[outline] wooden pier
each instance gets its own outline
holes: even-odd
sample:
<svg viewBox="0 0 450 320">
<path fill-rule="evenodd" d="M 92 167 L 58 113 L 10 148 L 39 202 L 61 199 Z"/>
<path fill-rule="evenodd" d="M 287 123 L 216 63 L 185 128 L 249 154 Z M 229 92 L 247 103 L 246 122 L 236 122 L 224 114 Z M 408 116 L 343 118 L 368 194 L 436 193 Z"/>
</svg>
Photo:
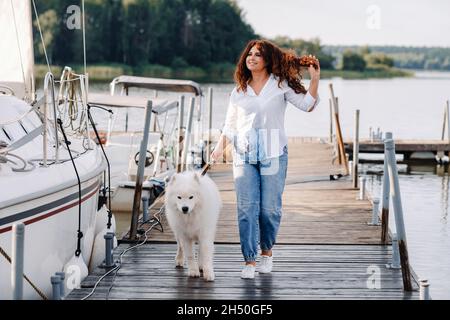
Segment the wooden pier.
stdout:
<svg viewBox="0 0 450 320">
<path fill-rule="evenodd" d="M 389 269 L 385 266 L 391 262 L 392 252 L 391 244 L 381 245 L 381 227 L 368 225 L 372 215 L 372 206 L 370 200 L 357 200 L 359 191 L 352 188 L 352 181 L 347 176 L 337 180 L 330 180 L 330 175 L 344 174 L 344 168 L 333 164 L 333 146 L 318 139 L 290 138 L 289 143 L 289 159 L 287 180 L 283 200 L 283 216 L 277 242 L 274 248 L 274 268 L 271 274 L 257 274 L 254 279 L 240 279 L 240 272 L 243 262 L 240 249 L 237 225 L 236 200 L 230 164 L 215 165 L 209 173 L 219 187 L 224 205 L 217 228 L 215 262 L 216 281 L 206 282 L 200 278 L 187 278 L 187 269 L 175 269 L 174 260 L 176 249 L 173 235 L 162 214 L 164 232 L 154 229 L 150 231 L 148 241 L 143 245 L 129 251 L 123 256 L 121 268 L 102 279 L 89 299 L 304 299 L 419 299 L 417 279 L 413 272 L 413 292 L 404 292 L 401 269 Z M 82 282 L 82 288 L 73 291 L 65 299 L 81 299 L 89 294 L 100 277 L 105 274 L 105 269 L 98 268 Z M 121 243 L 115 250 L 115 258 L 132 245 L 125 234 Z M 151 213 L 157 212 L 163 203 L 162 199 L 151 206 Z M 141 224 L 140 228 L 148 230 L 149 224 Z"/>
<path fill-rule="evenodd" d="M 395 146 L 397 154 L 403 154 L 405 160 L 410 158 L 411 154 L 418 152 L 430 152 L 436 154 L 440 153 L 448 155 L 450 151 L 450 143 L 445 140 L 403 140 L 395 140 Z M 368 139 L 359 140 L 359 153 L 384 153 L 384 145 L 383 141 L 372 141 Z M 353 150 L 353 141 L 345 140 L 344 142 L 345 150 L 351 154 Z"/>
</svg>

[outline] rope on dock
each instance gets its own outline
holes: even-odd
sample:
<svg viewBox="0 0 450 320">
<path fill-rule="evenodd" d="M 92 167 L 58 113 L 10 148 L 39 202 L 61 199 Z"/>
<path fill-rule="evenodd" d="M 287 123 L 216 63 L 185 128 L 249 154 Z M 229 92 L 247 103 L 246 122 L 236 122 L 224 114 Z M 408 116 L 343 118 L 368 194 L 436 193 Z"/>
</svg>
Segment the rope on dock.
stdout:
<svg viewBox="0 0 450 320">
<path fill-rule="evenodd" d="M 47 296 L 35 285 L 32 282 L 24 273 L 23 276 L 23 277 L 31 286 L 38 294 L 43 300 L 48 300 Z M 11 265 L 12 261 L 8 254 L 4 251 L 4 250 L 0 245 L 0 252 Z"/>
<path fill-rule="evenodd" d="M 89 297 L 93 295 L 98 285 L 104 278 L 110 274 L 115 271 L 114 279 L 116 277 L 117 273 L 121 267 L 122 265 L 122 258 L 125 253 L 131 250 L 141 246 L 147 242 L 148 238 L 148 234 L 155 226 L 159 224 L 159 221 L 156 221 L 156 222 L 152 224 L 150 228 L 144 233 L 145 239 L 141 242 L 137 244 L 122 251 L 122 253 L 120 254 L 117 266 L 111 269 L 98 279 L 90 293 L 81 299 L 81 300 L 85 300 L 89 298 Z M 112 282 L 107 294 L 108 295 L 113 286 L 114 282 Z M 164 207 L 161 207 L 160 211 L 162 211 Z"/>
</svg>

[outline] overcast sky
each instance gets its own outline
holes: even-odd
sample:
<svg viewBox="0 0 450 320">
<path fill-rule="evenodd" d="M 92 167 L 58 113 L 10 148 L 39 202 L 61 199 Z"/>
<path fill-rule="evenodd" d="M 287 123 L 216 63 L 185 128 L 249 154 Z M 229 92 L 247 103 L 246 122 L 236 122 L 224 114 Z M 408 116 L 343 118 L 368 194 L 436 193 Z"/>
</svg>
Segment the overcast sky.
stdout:
<svg viewBox="0 0 450 320">
<path fill-rule="evenodd" d="M 251 24 L 255 31 L 262 36 L 270 38 L 280 35 L 288 36 L 294 38 L 310 39 L 314 37 L 319 37 L 323 44 L 370 45 L 444 46 L 450 48 L 450 0 L 431 0 L 427 1 L 409 0 L 341 0 L 237 0 L 238 4 L 244 10 L 246 21 Z"/>
</svg>

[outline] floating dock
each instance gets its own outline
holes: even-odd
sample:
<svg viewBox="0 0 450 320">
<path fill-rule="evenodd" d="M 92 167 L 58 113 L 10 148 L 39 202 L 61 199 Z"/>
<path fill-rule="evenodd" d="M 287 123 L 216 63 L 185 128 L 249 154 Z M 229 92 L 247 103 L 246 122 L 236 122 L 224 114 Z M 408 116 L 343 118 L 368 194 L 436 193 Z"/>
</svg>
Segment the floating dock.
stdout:
<svg viewBox="0 0 450 320">
<path fill-rule="evenodd" d="M 413 153 L 418 152 L 429 152 L 437 155 L 439 152 L 448 156 L 450 151 L 450 143 L 445 140 L 400 140 L 395 141 L 396 154 L 403 154 L 405 160 L 409 159 Z M 384 141 L 372 141 L 368 139 L 359 140 L 359 153 L 384 153 Z M 344 141 L 345 151 L 351 154 L 353 150 L 353 141 Z"/>
<path fill-rule="evenodd" d="M 352 181 L 346 176 L 336 180 L 329 179 L 344 174 L 345 168 L 333 163 L 333 146 L 322 139 L 289 138 L 289 159 L 287 179 L 283 200 L 283 217 L 274 251 L 274 268 L 271 274 L 256 274 L 255 279 L 240 279 L 240 272 L 243 265 L 237 225 L 236 200 L 230 164 L 215 165 L 208 173 L 218 185 L 223 201 L 223 207 L 218 224 L 214 259 L 216 278 L 215 282 L 207 282 L 200 278 L 188 278 L 186 269 L 175 268 L 176 242 L 163 214 L 161 218 L 164 232 L 155 228 L 150 231 L 148 239 L 144 244 L 127 252 L 123 255 L 120 269 L 99 280 L 106 273 L 105 269 L 98 268 L 83 281 L 80 289 L 74 290 L 65 298 L 71 300 L 81 299 L 92 293 L 94 285 L 99 284 L 89 299 L 111 299 L 419 299 L 418 278 L 411 269 L 413 291 L 403 291 L 402 270 L 385 267 L 392 262 L 392 247 L 390 238 L 386 245 L 381 243 L 381 227 L 368 225 L 372 218 L 372 204 L 370 199 L 358 200 L 359 190 L 352 188 Z M 125 250 L 136 243 L 127 240 L 129 235 L 125 234 L 114 252 L 115 260 Z M 150 207 L 150 215 L 158 212 L 164 202 L 161 198 Z M 139 226 L 144 231 L 151 227 L 147 222 Z"/>
</svg>

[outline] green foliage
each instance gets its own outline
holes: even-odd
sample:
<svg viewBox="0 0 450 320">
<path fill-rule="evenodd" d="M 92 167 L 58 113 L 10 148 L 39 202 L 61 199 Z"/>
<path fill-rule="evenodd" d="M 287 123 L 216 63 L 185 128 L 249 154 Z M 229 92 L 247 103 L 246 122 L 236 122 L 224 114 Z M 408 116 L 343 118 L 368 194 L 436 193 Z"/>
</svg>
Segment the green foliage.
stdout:
<svg viewBox="0 0 450 320">
<path fill-rule="evenodd" d="M 450 70 L 450 48 L 440 47 L 416 47 L 394 46 L 368 46 L 363 48 L 356 46 L 324 46 L 323 50 L 328 53 L 339 59 L 342 57 L 344 51 L 349 49 L 363 53 L 364 48 L 370 51 L 370 55 L 379 54 L 383 54 L 393 60 L 393 66 L 398 68 L 415 69 Z M 389 61 L 384 61 L 382 64 L 390 65 Z"/>
<path fill-rule="evenodd" d="M 211 63 L 235 63 L 242 49 L 249 40 L 256 37 L 252 28 L 244 21 L 242 11 L 234 1 L 224 0 L 85 0 L 87 64 L 116 63 L 134 66 L 159 65 L 185 69 L 191 66 L 205 68 Z M 38 11 L 44 24 L 47 51 L 52 53 L 50 63 L 61 65 L 77 63 L 83 64 L 82 30 L 68 30 L 66 21 L 73 18 L 73 13 L 67 13 L 67 8 L 74 3 L 70 0 L 39 0 Z M 37 62 L 46 62 L 39 48 L 40 41 L 35 27 L 35 39 L 39 39 L 36 43 Z M 185 73 L 199 73 L 193 69 Z"/>
<path fill-rule="evenodd" d="M 313 39 L 310 41 L 299 39 L 291 39 L 287 37 L 276 37 L 273 41 L 278 45 L 283 48 L 288 49 L 293 49 L 297 55 L 307 55 L 311 54 L 316 56 L 319 60 L 321 69 L 333 69 L 335 59 L 332 55 L 325 53 L 319 39 Z"/>
<path fill-rule="evenodd" d="M 367 64 L 367 68 L 375 69 L 379 69 L 390 68 L 394 66 L 394 60 L 385 54 L 383 53 L 369 53 L 364 56 L 364 60 L 365 60 Z"/>
<path fill-rule="evenodd" d="M 343 54 L 342 68 L 343 70 L 364 71 L 366 67 L 366 62 L 363 57 L 363 56 L 357 53 L 350 50 L 346 50 Z"/>
</svg>

